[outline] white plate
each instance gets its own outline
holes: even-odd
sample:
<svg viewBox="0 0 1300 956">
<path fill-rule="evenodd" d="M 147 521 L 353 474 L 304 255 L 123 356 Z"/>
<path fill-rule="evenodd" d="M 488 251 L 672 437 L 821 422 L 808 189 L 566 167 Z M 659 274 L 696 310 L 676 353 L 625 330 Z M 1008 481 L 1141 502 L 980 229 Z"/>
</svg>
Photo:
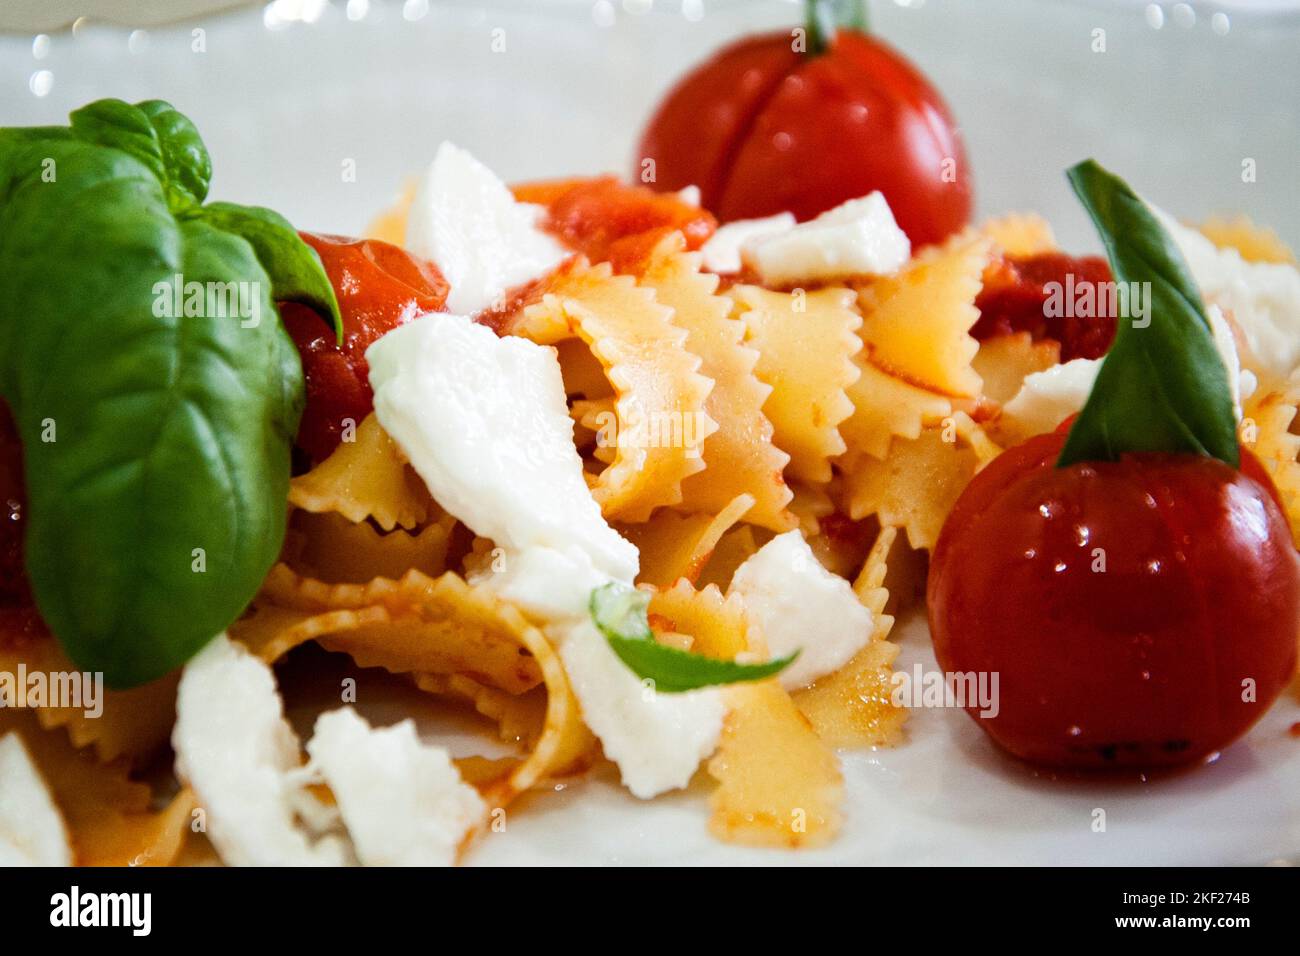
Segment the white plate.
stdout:
<svg viewBox="0 0 1300 956">
<path fill-rule="evenodd" d="M 638 127 L 667 82 L 730 36 L 792 22 L 789 3 L 703 2 L 703 19 L 688 21 L 676 0 L 638 16 L 642 3 L 493 3 L 294 0 L 275 9 L 317 18 L 269 30 L 262 8 L 140 33 L 94 25 L 33 48 L 32 37 L 0 37 L 0 122 L 9 125 L 64 122 L 68 110 L 98 96 L 168 99 L 198 122 L 214 158 L 214 197 L 271 205 L 305 229 L 358 231 L 444 138 L 455 139 L 511 179 L 629 169 Z M 1291 14 L 1265 18 L 1233 9 L 1225 22 L 1214 5 L 1163 5 L 1160 30 L 1143 3 L 912 2 L 875 4 L 876 29 L 930 72 L 965 126 L 981 212 L 1034 208 L 1050 217 L 1067 247 L 1097 246 L 1061 176 L 1065 166 L 1093 154 L 1172 212 L 1190 218 L 1239 209 L 1275 226 L 1293 245 L 1300 244 L 1300 189 L 1297 182 L 1300 19 Z M 829 849 L 794 854 L 723 847 L 706 833 L 705 788 L 640 804 L 602 772 L 512 808 L 505 833 L 485 836 L 470 858 L 474 863 L 953 863 L 1130 864 L 1257 863 L 1300 855 L 1300 740 L 1287 733 L 1300 708 L 1289 694 L 1249 736 L 1209 767 L 1146 783 L 1060 781 L 1042 777 L 999 754 L 964 713 L 917 711 L 901 748 L 844 757 L 849 789 L 846 831 Z M 898 629 L 905 667 L 918 659 L 933 667 L 923 620 L 915 616 Z M 1242 182 L 1245 160 L 1254 160 L 1256 182 Z M 1093 52 L 1098 30 L 1105 30 L 1105 52 Z"/>
</svg>

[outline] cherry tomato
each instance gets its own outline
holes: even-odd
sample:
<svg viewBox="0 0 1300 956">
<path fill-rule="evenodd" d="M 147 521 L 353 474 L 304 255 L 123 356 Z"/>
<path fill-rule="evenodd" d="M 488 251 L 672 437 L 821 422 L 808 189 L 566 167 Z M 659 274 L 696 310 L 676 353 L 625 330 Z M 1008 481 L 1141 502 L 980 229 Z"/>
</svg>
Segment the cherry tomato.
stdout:
<svg viewBox="0 0 1300 956">
<path fill-rule="evenodd" d="M 1056 285 L 1063 305 L 1072 306 L 1075 298 L 1084 291 L 1092 293 L 1094 302 L 1106 304 L 1104 297 L 1096 297 L 1096 286 L 1112 279 L 1109 265 L 1101 257 L 1072 257 L 1058 253 L 1003 257 L 985 271 L 983 287 L 975 302 L 981 316 L 972 330 L 972 335 L 979 340 L 1027 330 L 1035 340 L 1047 338 L 1061 343 L 1061 361 L 1077 358 L 1098 358 L 1108 351 L 1116 332 L 1116 315 L 1103 307 L 1088 315 L 1074 314 L 1080 310 L 1068 306 L 1055 315 L 1048 307 L 1052 284 Z"/>
<path fill-rule="evenodd" d="M 682 231 L 689 249 L 698 249 L 715 231 L 717 223 L 711 214 L 674 196 L 658 194 L 647 188 L 622 184 L 614 176 L 524 184 L 513 189 L 517 200 L 547 206 L 547 216 L 542 225 L 570 248 L 582 253 L 592 262 L 611 261 L 616 267 L 635 265 L 668 231 Z"/>
<path fill-rule="evenodd" d="M 938 663 L 945 672 L 997 673 L 1000 689 L 996 716 L 980 717 L 978 703 L 966 707 L 982 728 L 1009 752 L 1035 763 L 1066 768 L 1151 767 L 1191 762 L 1215 753 L 1242 735 L 1267 710 L 1295 672 L 1300 611 L 1300 564 L 1273 486 L 1247 451 L 1241 472 L 1211 458 L 1151 453 L 1126 455 L 1120 461 L 1054 466 L 1067 435 L 1041 435 L 1003 454 L 973 479 L 950 514 L 933 553 L 928 588 L 929 616 Z"/>
<path fill-rule="evenodd" d="M 724 221 L 765 216 L 788 210 L 803 221 L 850 199 L 878 190 L 884 193 L 899 224 L 916 246 L 940 241 L 968 224 L 972 207 L 971 176 L 962 140 L 948 108 L 930 82 L 905 58 L 874 38 L 851 30 L 839 30 L 825 51 L 815 54 L 795 53 L 789 31 L 747 38 L 723 50 L 682 79 L 662 103 L 643 135 L 637 161 L 653 160 L 656 190 L 676 190 L 694 183 L 701 188 L 703 205 Z"/>
<path fill-rule="evenodd" d="M 386 242 L 304 233 L 301 237 L 317 251 L 336 293 L 343 321 L 344 334 L 341 347 L 329 325 L 313 309 L 290 302 L 280 306 L 282 320 L 299 350 L 305 372 L 307 400 L 296 443 L 317 462 L 328 456 L 338 444 L 346 419 L 358 424 L 373 408 L 365 350 L 387 331 L 422 314 L 443 309 L 449 286 L 436 266 Z"/>
</svg>

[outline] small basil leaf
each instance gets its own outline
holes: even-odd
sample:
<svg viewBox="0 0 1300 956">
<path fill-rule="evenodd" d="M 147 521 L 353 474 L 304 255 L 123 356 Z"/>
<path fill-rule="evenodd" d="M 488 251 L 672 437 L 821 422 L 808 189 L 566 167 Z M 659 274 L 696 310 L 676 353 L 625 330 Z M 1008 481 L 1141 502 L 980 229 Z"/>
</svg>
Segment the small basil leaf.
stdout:
<svg viewBox="0 0 1300 956">
<path fill-rule="evenodd" d="M 1216 347 L 1200 293 L 1180 253 L 1149 208 L 1126 183 L 1090 159 L 1068 170 L 1069 181 L 1092 219 L 1106 248 L 1115 280 L 1123 288 L 1141 290 L 1148 311 L 1139 326 L 1131 316 L 1119 315 L 1116 338 L 1100 369 L 1089 398 L 1069 434 L 1057 464 L 1061 467 L 1084 461 L 1115 460 L 1129 452 L 1187 453 L 1215 457 L 1237 468 L 1239 449 L 1227 371 Z"/>
<path fill-rule="evenodd" d="M 271 279 L 273 296 L 276 300 L 301 303 L 315 310 L 333 326 L 338 342 L 342 341 L 342 321 L 334 290 L 316 251 L 303 241 L 295 229 L 279 214 L 261 207 L 243 206 L 225 202 L 212 202 L 196 213 L 216 227 L 241 236 L 251 244 Z"/>
<path fill-rule="evenodd" d="M 619 658 L 641 679 L 653 681 L 656 690 L 662 692 L 683 692 L 709 686 L 761 680 L 777 674 L 796 659 L 798 652 L 783 658 L 759 664 L 744 664 L 697 654 L 662 645 L 655 641 L 648 620 L 648 594 L 614 582 L 593 590 L 589 604 L 591 618 Z"/>
</svg>

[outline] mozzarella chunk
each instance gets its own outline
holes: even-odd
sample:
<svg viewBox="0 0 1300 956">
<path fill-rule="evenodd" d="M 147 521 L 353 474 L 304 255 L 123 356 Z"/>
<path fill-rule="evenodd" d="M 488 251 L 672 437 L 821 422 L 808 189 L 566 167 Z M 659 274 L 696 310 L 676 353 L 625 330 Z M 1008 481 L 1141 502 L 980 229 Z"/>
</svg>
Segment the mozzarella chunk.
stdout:
<svg viewBox="0 0 1300 956">
<path fill-rule="evenodd" d="M 419 186 L 408 217 L 406 244 L 409 251 L 435 262 L 450 285 L 447 308 L 454 313 L 473 314 L 493 306 L 508 290 L 538 278 L 558 265 L 569 254 L 562 245 L 539 228 L 543 207 L 517 202 L 505 184 L 466 151 L 444 141 Z"/>
<path fill-rule="evenodd" d="M 273 672 L 269 666 L 222 633 L 188 663 L 183 671 L 177 694 L 177 720 L 172 737 L 178 777 L 194 790 L 207 816 L 207 833 L 223 862 L 235 866 L 341 865 L 350 861 L 345 841 L 335 834 L 321 835 L 334 816 L 305 789 L 308 779 L 301 765 L 297 738 L 284 715 Z"/>
<path fill-rule="evenodd" d="M 743 266 L 742 253 L 747 246 L 753 246 L 762 240 L 787 233 L 797 225 L 793 214 L 784 212 L 773 216 L 757 219 L 739 220 L 721 225 L 701 248 L 702 262 L 706 269 L 717 274 L 732 274 L 740 272 Z"/>
<path fill-rule="evenodd" d="M 588 611 L 591 591 L 613 580 L 593 566 L 589 557 L 578 551 L 563 553 L 547 548 L 530 548 L 507 558 L 505 570 L 492 576 L 486 583 L 542 626 L 549 640 L 556 645 L 587 725 L 600 740 L 606 756 L 619 767 L 623 784 L 636 796 L 647 799 L 688 784 L 700 761 L 715 750 L 722 732 L 725 707 L 720 689 L 709 688 L 683 693 L 659 693 L 640 681 L 616 654 L 592 622 Z"/>
<path fill-rule="evenodd" d="M 757 241 L 743 251 L 766 285 L 789 286 L 805 281 L 823 281 L 858 275 L 886 275 L 896 271 L 910 258 L 911 248 L 909 239 L 896 223 L 885 197 L 878 191 L 849 201 L 785 232 Z"/>
<path fill-rule="evenodd" d="M 1246 368 L 1278 380 L 1286 379 L 1300 363 L 1300 273 L 1293 265 L 1247 262 L 1235 249 L 1220 249 L 1198 231 L 1182 225 L 1162 210 L 1151 207 L 1180 250 L 1205 299 L 1230 313 L 1244 340 L 1242 362 Z"/>
<path fill-rule="evenodd" d="M 0 738 L 0 867 L 33 866 L 71 866 L 73 861 L 68 835 L 61 815 L 42 777 L 17 733 L 11 732 Z"/>
<path fill-rule="evenodd" d="M 367 350 L 376 416 L 387 433 L 398 443 L 437 501 L 477 533 L 516 553 L 530 547 L 575 548 L 588 554 L 595 566 L 616 579 L 632 581 L 639 565 L 636 549 L 606 524 L 586 484 L 575 445 L 556 351 L 515 337 L 498 337 L 489 329 L 461 316 L 431 314 L 389 332 Z"/>
<path fill-rule="evenodd" d="M 312 767 L 321 775 L 335 797 L 360 862 L 367 866 L 450 866 L 455 860 L 457 849 L 477 822 L 485 818 L 488 809 L 476 790 L 464 782 L 446 749 L 421 743 L 410 718 L 387 728 L 373 729 L 352 707 L 346 707 L 322 714 L 316 721 L 313 736 L 307 747 Z"/>
<path fill-rule="evenodd" d="M 742 564 L 734 573 L 729 592 L 741 594 L 749 621 L 759 629 L 772 659 L 800 651 L 798 658 L 779 675 L 780 683 L 788 689 L 796 689 L 840 668 L 870 641 L 874 625 L 872 614 L 857 597 L 848 581 L 828 571 L 818 560 L 798 530 L 776 536 Z"/>
<path fill-rule="evenodd" d="M 560 655 L 587 724 L 600 741 L 605 755 L 619 767 L 622 782 L 635 796 L 645 799 L 688 785 L 700 762 L 715 750 L 723 728 L 725 705 L 719 689 L 709 688 L 681 693 L 660 693 L 645 685 L 619 658 L 588 616 L 561 626 Z"/>
<path fill-rule="evenodd" d="M 586 721 L 634 794 L 646 798 L 687 784 L 701 760 L 716 748 L 725 709 L 720 689 L 711 688 L 680 694 L 660 694 L 645 686 L 617 656 L 589 618 L 591 590 L 614 581 L 630 586 L 637 573 L 638 551 L 606 523 L 582 475 L 556 352 L 519 338 L 501 337 L 461 316 L 429 315 L 388 333 L 367 351 L 378 421 L 399 444 L 440 505 L 474 531 L 505 549 L 504 571 L 485 571 L 474 577 L 536 621 L 559 652 Z"/>
<path fill-rule="evenodd" d="M 1002 407 L 1001 426 L 1009 432 L 1022 438 L 1051 432 L 1069 416 L 1081 410 L 1088 397 L 1100 368 L 1101 361 L 1092 359 L 1076 359 L 1027 376 L 1017 394 Z"/>
</svg>

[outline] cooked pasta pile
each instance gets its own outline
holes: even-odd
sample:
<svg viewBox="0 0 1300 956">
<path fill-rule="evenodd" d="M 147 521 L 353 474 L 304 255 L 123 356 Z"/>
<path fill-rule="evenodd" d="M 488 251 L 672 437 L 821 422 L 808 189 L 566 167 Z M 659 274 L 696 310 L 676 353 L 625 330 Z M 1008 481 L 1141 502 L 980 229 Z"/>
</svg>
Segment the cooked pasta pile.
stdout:
<svg viewBox="0 0 1300 956">
<path fill-rule="evenodd" d="M 496 331 L 556 349 L 585 478 L 604 518 L 640 552 L 639 586 L 650 593 L 649 619 L 657 641 L 714 657 L 761 660 L 769 651 L 735 571 L 778 536 L 795 530 L 824 567 L 849 583 L 871 622 L 869 639 L 835 670 L 794 688 L 775 678 L 725 687 L 725 729 L 696 786 L 711 791 L 709 827 L 720 840 L 757 846 L 812 847 L 832 840 L 846 813 L 838 751 L 902 744 L 907 711 L 891 702 L 894 616 L 915 603 L 928 551 L 967 481 L 1003 449 L 1056 422 L 1003 412 L 1033 377 L 1061 367 L 1059 344 L 1021 332 L 976 341 L 977 296 L 1003 258 L 1055 251 L 1050 227 L 1036 216 L 1008 216 L 916 252 L 893 273 L 765 286 L 751 269 L 722 277 L 703 268 L 699 236 L 663 225 L 604 244 L 570 242 L 574 255 L 484 316 Z M 292 480 L 287 546 L 248 613 L 229 630 L 232 639 L 268 665 L 309 643 L 404 677 L 421 691 L 471 710 L 518 754 L 503 760 L 460 759 L 455 766 L 482 799 L 462 852 L 515 798 L 543 782 L 582 772 L 604 759 L 562 659 L 539 623 L 481 582 L 502 554 L 497 542 L 477 535 L 439 503 L 373 413 L 327 458 Z M 204 858 L 204 795 L 184 787 L 161 808 L 132 773 L 164 750 L 173 731 L 177 676 L 109 695 L 101 719 L 88 720 L 72 709 L 0 710 L 0 732 L 17 729 L 65 815 L 76 862 L 165 864 Z M 1243 433 L 1272 475 L 1300 532 L 1300 438 L 1293 434 L 1300 384 L 1259 375 L 1259 387 L 1244 402 Z M 5 630 L 0 665 L 54 671 L 68 667 L 51 636 L 35 621 Z M 1269 235 L 1240 221 L 1207 224 L 1205 236 L 1251 261 L 1284 261 L 1288 254 Z M 406 212 L 399 206 L 372 226 L 374 237 L 403 244 Z M 547 205 L 575 182 L 519 190 L 519 198 Z"/>
</svg>

